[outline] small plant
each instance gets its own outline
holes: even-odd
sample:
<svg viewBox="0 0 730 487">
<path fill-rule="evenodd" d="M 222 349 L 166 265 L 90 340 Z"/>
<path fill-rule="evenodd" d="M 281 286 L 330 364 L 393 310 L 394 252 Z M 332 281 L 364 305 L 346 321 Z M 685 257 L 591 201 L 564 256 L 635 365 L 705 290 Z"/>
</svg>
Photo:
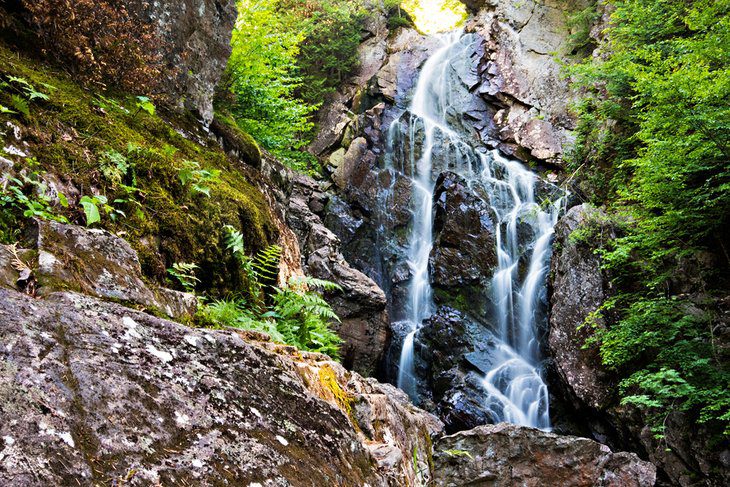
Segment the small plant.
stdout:
<svg viewBox="0 0 730 487">
<path fill-rule="evenodd" d="M 468 458 L 473 460 L 473 456 L 469 452 L 465 450 L 455 449 L 447 449 L 442 452 L 453 458 L 460 457 L 468 457 Z"/>
<path fill-rule="evenodd" d="M 295 346 L 303 350 L 318 352 L 337 358 L 341 341 L 338 335 L 330 329 L 330 323 L 339 321 L 338 317 L 318 291 L 331 291 L 342 290 L 338 285 L 328 281 L 307 277 L 292 278 L 284 287 L 275 287 L 282 250 L 279 246 L 273 245 L 261 251 L 253 259 L 245 254 L 243 235 L 232 226 L 226 226 L 225 244 L 244 270 L 248 280 L 246 292 L 248 300 L 241 298 L 215 302 L 202 308 L 198 318 L 205 324 L 215 326 L 229 326 L 268 333 L 273 340 Z"/>
<path fill-rule="evenodd" d="M 34 172 L 30 176 L 23 175 L 19 178 L 13 177 L 7 174 L 4 177 L 6 181 L 2 188 L 2 193 L 0 193 L 0 206 L 7 209 L 14 208 L 23 212 L 23 216 L 27 218 L 37 217 L 42 219 L 63 222 L 69 221 L 64 217 L 55 213 L 52 207 L 52 199 L 47 192 L 47 186 L 40 178 L 38 174 Z M 62 206 L 69 206 L 65 195 L 59 193 L 59 201 Z"/>
<path fill-rule="evenodd" d="M 172 268 L 167 269 L 168 274 L 177 280 L 184 289 L 188 292 L 193 292 L 195 287 L 200 281 L 195 275 L 195 271 L 199 268 L 196 264 L 192 263 L 177 262 L 173 264 Z"/>
<path fill-rule="evenodd" d="M 133 116 L 133 118 L 137 116 L 142 110 L 152 116 L 155 114 L 156 110 L 155 106 L 152 102 L 149 97 L 143 96 L 137 96 L 135 105 L 137 109 Z"/>
<path fill-rule="evenodd" d="M 111 205 L 109 205 L 107 197 L 102 195 L 97 195 L 93 196 L 83 196 L 78 203 L 82 206 L 86 219 L 86 225 L 90 226 L 101 221 L 101 214 L 100 210 L 109 216 L 112 221 L 115 221 L 119 216 L 126 217 L 126 214 L 121 210 L 115 208 Z M 114 203 L 122 203 L 126 200 L 114 200 Z"/>
<path fill-rule="evenodd" d="M 0 90 L 10 92 L 10 102 L 12 109 L 0 104 L 0 113 L 16 114 L 20 113 L 27 117 L 30 116 L 30 102 L 37 100 L 45 101 L 49 99 L 49 95 L 36 89 L 35 86 L 30 83 L 24 78 L 12 76 L 8 76 L 6 81 L 0 81 Z M 56 88 L 50 85 L 44 85 L 45 88 L 50 91 Z"/>
<path fill-rule="evenodd" d="M 182 186 L 189 186 L 191 192 L 203 194 L 210 198 L 210 184 L 217 182 L 219 180 L 220 170 L 213 170 L 201 169 L 200 164 L 194 161 L 185 160 L 178 173 Z"/>
<path fill-rule="evenodd" d="M 102 174 L 112 185 L 116 186 L 122 183 L 123 179 L 130 169 L 131 165 L 127 158 L 127 157 L 115 150 L 111 149 L 102 153 L 100 163 L 100 169 Z"/>
</svg>

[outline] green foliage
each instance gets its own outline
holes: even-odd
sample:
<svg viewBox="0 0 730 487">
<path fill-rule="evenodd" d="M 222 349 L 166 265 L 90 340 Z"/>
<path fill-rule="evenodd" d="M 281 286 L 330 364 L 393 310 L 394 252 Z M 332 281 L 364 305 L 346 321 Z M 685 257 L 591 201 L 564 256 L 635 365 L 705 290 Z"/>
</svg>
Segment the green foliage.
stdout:
<svg viewBox="0 0 730 487">
<path fill-rule="evenodd" d="M 0 93 L 5 93 L 9 95 L 9 104 L 14 108 L 12 109 L 0 104 L 0 113 L 15 114 L 19 113 L 29 118 L 31 114 L 31 108 L 30 103 L 35 100 L 46 101 L 50 99 L 49 95 L 36 89 L 35 86 L 24 78 L 10 75 L 4 80 L 0 79 Z M 44 88 L 50 91 L 56 88 L 48 84 L 44 84 Z"/>
<path fill-rule="evenodd" d="M 277 328 L 284 338 L 285 343 L 296 346 L 300 349 L 323 353 L 334 358 L 339 358 L 339 345 L 341 341 L 338 335 L 329 328 L 329 323 L 340 320 L 330 306 L 316 290 L 333 291 L 342 289 L 337 285 L 327 281 L 307 277 L 305 278 L 292 278 L 286 287 L 280 289 L 272 296 L 274 304 L 271 310 L 272 316 L 277 321 Z"/>
<path fill-rule="evenodd" d="M 245 254 L 243 236 L 233 226 L 226 226 L 225 244 L 242 267 L 249 280 L 242 292 L 248 298 L 238 297 L 234 299 L 217 301 L 202 308 L 198 317 L 198 321 L 208 326 L 226 326 L 267 333 L 276 341 L 295 346 L 303 350 L 325 353 L 334 358 L 338 358 L 340 338 L 329 327 L 330 323 L 339 319 L 330 306 L 317 291 L 339 291 L 340 287 L 334 283 L 309 277 L 291 279 L 287 285 L 281 288 L 275 286 L 282 249 L 273 245 L 261 251 L 252 259 Z"/>
<path fill-rule="evenodd" d="M 0 194 L 0 226 L 5 227 L 3 233 L 9 232 L 13 226 L 16 231 L 20 226 L 12 224 L 18 220 L 18 212 L 25 218 L 34 218 L 62 222 L 69 222 L 64 216 L 58 214 L 53 208 L 53 201 L 46 184 L 42 179 L 38 172 L 34 171 L 27 175 L 21 175 L 17 178 L 5 173 L 3 177 L 7 182 L 3 185 Z M 69 206 L 65 195 L 59 194 L 59 199 L 62 205 Z"/>
<path fill-rule="evenodd" d="M 101 221 L 101 210 L 113 220 L 115 220 L 120 217 L 126 217 L 126 214 L 121 210 L 116 208 L 108 203 L 108 198 L 103 195 L 97 195 L 91 196 L 85 195 L 79 200 L 79 204 L 82 206 L 86 219 L 86 225 L 90 226 Z M 114 203 L 119 203 L 124 202 L 121 200 L 115 200 Z"/>
<path fill-rule="evenodd" d="M 302 150 L 311 140 L 313 127 L 312 117 L 324 100 L 358 65 L 357 50 L 361 41 L 361 28 L 366 14 L 361 0 L 314 0 L 307 2 L 288 0 L 238 0 L 239 15 L 232 39 L 232 51 L 222 89 L 217 102 L 219 112 L 229 112 L 241 129 L 252 136 L 264 147 L 289 166 L 300 171 L 317 172 L 319 168 L 314 158 Z"/>
<path fill-rule="evenodd" d="M 196 264 L 192 263 L 177 262 L 173 264 L 172 268 L 167 269 L 167 273 L 178 281 L 181 286 L 188 292 L 193 292 L 196 286 L 200 281 L 195 274 L 196 270 L 199 268 Z"/>
<path fill-rule="evenodd" d="M 298 94 L 306 103 L 315 106 L 320 105 L 327 95 L 334 92 L 339 85 L 360 65 L 357 51 L 361 41 L 361 32 L 366 15 L 362 0 L 317 0 L 309 5 L 283 0 L 283 4 L 290 9 L 305 29 L 305 35 L 297 59 L 303 82 L 298 88 Z"/>
<path fill-rule="evenodd" d="M 190 192 L 203 194 L 210 198 L 210 184 L 218 182 L 220 177 L 220 170 L 210 169 L 202 169 L 197 161 L 184 160 L 178 172 L 178 176 L 182 185 L 189 188 Z"/>
<path fill-rule="evenodd" d="M 136 102 L 135 106 L 137 107 L 137 111 L 135 115 L 141 111 L 143 111 L 150 115 L 155 115 L 156 110 L 155 106 L 152 102 L 149 97 L 143 96 L 136 96 Z"/>
<path fill-rule="evenodd" d="M 242 130 L 251 135 L 265 148 L 273 152 L 298 149 L 307 143 L 305 136 L 313 127 L 308 118 L 315 108 L 296 98 L 294 92 L 302 83 L 296 66 L 299 47 L 304 38 L 303 32 L 292 25 L 289 17 L 279 10 L 280 0 L 239 0 L 237 4 L 239 15 L 232 37 L 232 54 L 229 59 L 226 77 L 226 88 L 233 93 L 235 101 L 228 108 Z"/>
<path fill-rule="evenodd" d="M 661 435 L 664 417 L 673 410 L 688 411 L 699 423 L 714 422 L 730 433 L 730 372 L 726 353 L 715 347 L 713 332 L 718 323 L 712 307 L 713 295 L 721 295 L 728 278 L 727 228 L 730 223 L 730 90 L 730 0 L 612 0 L 614 8 L 605 54 L 568 69 L 570 74 L 589 94 L 579 106 L 578 144 L 573 154 L 573 167 L 586 167 L 588 186 L 585 191 L 608 197 L 616 219 L 623 221 L 620 236 L 600 250 L 606 271 L 613 277 L 617 295 L 603 306 L 602 313 L 611 318 L 609 328 L 596 327 L 592 343 L 599 346 L 604 363 L 621 374 L 623 401 L 646 410 L 656 434 Z M 673 281 L 678 269 L 704 252 L 713 253 L 722 264 L 705 270 L 694 280 L 695 294 L 677 294 Z"/>
<path fill-rule="evenodd" d="M 102 153 L 100 161 L 100 169 L 103 176 L 111 183 L 116 186 L 122 183 L 123 178 L 127 173 L 131 166 L 126 156 L 113 149 L 111 149 Z"/>
</svg>

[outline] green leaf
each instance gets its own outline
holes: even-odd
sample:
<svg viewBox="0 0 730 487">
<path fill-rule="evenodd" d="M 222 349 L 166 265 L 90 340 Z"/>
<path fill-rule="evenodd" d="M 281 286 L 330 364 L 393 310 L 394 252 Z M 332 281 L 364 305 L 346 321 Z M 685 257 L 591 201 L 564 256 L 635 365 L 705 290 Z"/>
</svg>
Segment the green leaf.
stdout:
<svg viewBox="0 0 730 487">
<path fill-rule="evenodd" d="M 149 97 L 143 96 L 137 96 L 136 99 L 137 100 L 136 105 L 139 110 L 147 112 L 150 115 L 154 115 L 156 110 L 154 105 L 151 101 Z"/>
<path fill-rule="evenodd" d="M 100 221 L 101 220 L 99 210 L 95 200 L 87 196 L 81 197 L 80 203 L 83 207 L 86 218 L 86 225 L 89 226 Z"/>
</svg>

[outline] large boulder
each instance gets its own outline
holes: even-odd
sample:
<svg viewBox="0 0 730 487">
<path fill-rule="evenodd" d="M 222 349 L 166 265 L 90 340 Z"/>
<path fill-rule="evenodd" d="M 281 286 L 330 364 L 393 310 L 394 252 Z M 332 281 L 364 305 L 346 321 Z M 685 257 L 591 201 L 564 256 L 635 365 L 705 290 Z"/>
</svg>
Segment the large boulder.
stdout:
<svg viewBox="0 0 730 487">
<path fill-rule="evenodd" d="M 607 447 L 589 439 L 559 435 L 521 426 L 502 423 L 497 425 L 484 426 L 442 438 L 434 446 L 435 485 L 447 487 L 454 487 L 463 485 L 505 487 L 517 485 L 528 486 L 594 487 L 599 486 L 628 487 L 649 487 L 654 485 L 656 480 L 656 468 L 631 453 L 614 453 Z"/>
<path fill-rule="evenodd" d="M 452 172 L 444 172 L 438 177 L 434 192 L 434 222 L 433 226 L 434 242 L 430 259 L 430 267 L 432 284 L 437 290 L 437 297 L 450 296 L 452 301 L 462 299 L 461 308 L 469 301 L 469 308 L 475 308 L 472 303 L 480 301 L 477 297 L 482 291 L 497 265 L 496 246 L 494 226 L 489 205 L 476 194 L 462 177 Z"/>
<path fill-rule="evenodd" d="M 153 23 L 160 39 L 158 50 L 168 69 L 163 71 L 162 90 L 173 97 L 177 104 L 196 113 L 206 125 L 213 121 L 213 98 L 215 89 L 225 68 L 231 53 L 230 40 L 237 16 L 235 0 L 193 0 L 173 1 L 167 0 L 150 2 L 145 0 L 126 0 L 130 12 L 145 21 Z"/>
<path fill-rule="evenodd" d="M 485 375 L 494 367 L 495 351 L 498 341 L 484 325 L 470 318 L 462 312 L 443 306 L 424 322 L 416 338 L 416 369 L 421 388 L 422 406 L 437 415 L 444 421 L 446 431 L 451 433 L 494 422 L 497 420 L 490 411 L 483 382 Z"/>
<path fill-rule="evenodd" d="M 40 301 L 14 291 L 0 289 L 0 448 L 0 484 L 10 487 L 61 485 L 344 485 L 424 485 L 430 481 L 431 436 L 440 432 L 440 423 L 432 416 L 411 406 L 406 396 L 394 388 L 349 372 L 323 355 L 305 353 L 267 342 L 247 342 L 255 337 L 235 331 L 217 331 L 193 329 L 91 297 L 67 292 L 55 293 Z"/>
<path fill-rule="evenodd" d="M 42 220 L 35 220 L 29 233 L 29 249 L 16 250 L 12 247 L 0 246 L 0 286 L 12 289 L 23 289 L 29 294 L 43 296 L 61 290 L 72 290 L 112 301 L 129 303 L 178 319 L 191 317 L 197 310 L 197 299 L 194 295 L 164 288 L 148 282 L 143 278 L 138 255 L 125 240 L 107 231 Z"/>
<path fill-rule="evenodd" d="M 551 263 L 551 278 L 549 282 L 550 303 L 548 347 L 555 368 L 563 384 L 567 387 L 573 400 L 597 409 L 607 406 L 611 401 L 615 387 L 608 372 L 602 366 L 600 357 L 595 347 L 584 348 L 585 341 L 591 336 L 591 326 L 585 326 L 587 320 L 603 303 L 610 295 L 610 285 L 601 268 L 601 260 L 595 253 L 592 235 L 586 241 L 576 238 L 578 229 L 592 229 L 606 240 L 616 237 L 613 231 L 605 222 L 605 213 L 588 205 L 580 205 L 570 209 L 555 227 L 555 242 L 556 254 Z M 604 326 L 603 320 L 599 318 L 595 326 Z"/>
</svg>

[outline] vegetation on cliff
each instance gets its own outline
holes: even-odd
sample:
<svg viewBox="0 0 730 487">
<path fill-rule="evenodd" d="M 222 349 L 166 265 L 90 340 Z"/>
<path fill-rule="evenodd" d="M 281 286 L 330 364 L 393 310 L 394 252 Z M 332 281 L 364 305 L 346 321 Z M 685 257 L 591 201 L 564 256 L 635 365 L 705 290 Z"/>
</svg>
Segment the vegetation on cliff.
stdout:
<svg viewBox="0 0 730 487">
<path fill-rule="evenodd" d="M 350 0 L 343 2 L 331 0 L 315 0 L 307 2 L 288 0 L 238 0 L 239 15 L 232 41 L 233 52 L 229 62 L 227 73 L 218 98 L 218 110 L 230 112 L 242 129 L 249 133 L 264 147 L 295 168 L 308 171 L 316 166 L 316 160 L 301 150 L 311 139 L 314 126 L 313 115 L 324 100 L 358 65 L 357 50 L 361 41 L 361 31 L 367 15 L 363 0 Z"/>
<path fill-rule="evenodd" d="M 636 405 L 649 412 L 655 432 L 660 434 L 666 414 L 674 410 L 688 411 L 698 422 L 720 424 L 730 435 L 730 373 L 727 349 L 718 341 L 719 315 L 726 309 L 729 257 L 730 190 L 730 60 L 727 47 L 730 43 L 730 0 L 612 0 L 606 3 L 613 11 L 601 54 L 569 69 L 588 93 L 579 107 L 578 141 L 573 158 L 574 169 L 583 175 L 582 192 L 596 204 L 608 204 L 621 236 L 600 249 L 604 264 L 616 287 L 616 295 L 602 306 L 601 312 L 612 325 L 605 329 L 597 327 L 591 344 L 599 346 L 604 364 L 621 375 L 623 403 Z"/>
</svg>

